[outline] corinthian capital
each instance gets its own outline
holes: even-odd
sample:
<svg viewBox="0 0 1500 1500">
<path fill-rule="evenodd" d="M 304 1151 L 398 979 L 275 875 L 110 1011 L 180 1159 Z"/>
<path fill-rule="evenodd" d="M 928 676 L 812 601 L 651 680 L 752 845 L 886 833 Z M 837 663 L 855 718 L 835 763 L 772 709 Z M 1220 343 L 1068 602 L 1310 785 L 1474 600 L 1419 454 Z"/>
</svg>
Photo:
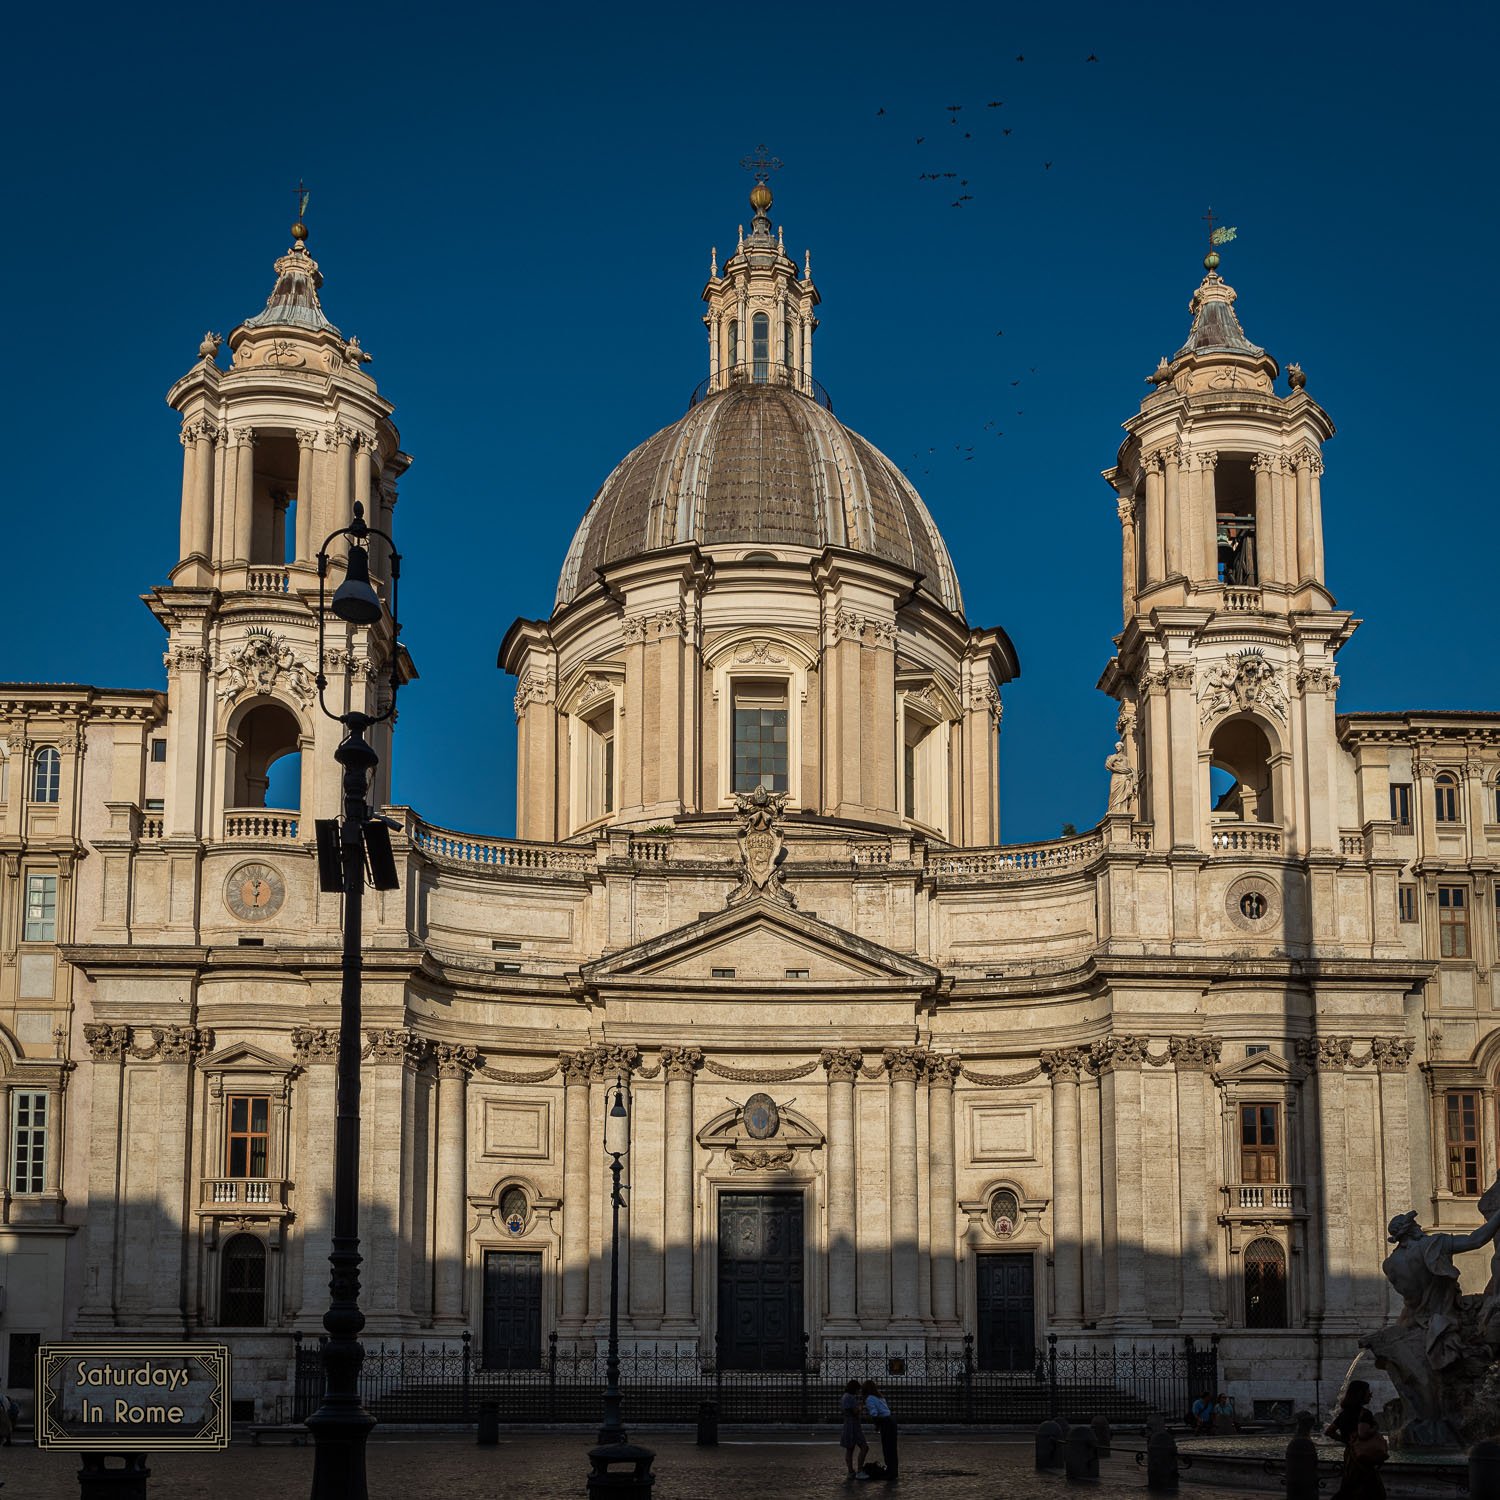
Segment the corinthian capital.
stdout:
<svg viewBox="0 0 1500 1500">
<path fill-rule="evenodd" d="M 1085 1056 L 1081 1048 L 1068 1048 L 1044 1051 L 1041 1055 L 1041 1065 L 1054 1082 L 1077 1082 L 1085 1065 Z"/>
<path fill-rule="evenodd" d="M 121 1061 L 130 1040 L 129 1026 L 119 1025 L 88 1024 L 83 1029 L 84 1039 L 94 1061 Z"/>
<path fill-rule="evenodd" d="M 668 1080 L 679 1079 L 692 1079 L 696 1072 L 703 1064 L 703 1054 L 700 1048 L 688 1046 L 670 1046 L 662 1049 L 660 1057 L 662 1067 Z"/>
<path fill-rule="evenodd" d="M 893 1081 L 915 1081 L 921 1071 L 925 1055 L 922 1049 L 914 1047 L 885 1048 L 882 1055 L 882 1062 Z"/>
<path fill-rule="evenodd" d="M 830 1082 L 852 1082 L 858 1075 L 863 1062 L 863 1054 L 859 1049 L 839 1048 L 837 1049 L 824 1049 L 820 1055 L 820 1062 L 825 1069 Z"/>
<path fill-rule="evenodd" d="M 433 1048 L 438 1074 L 440 1078 L 465 1078 L 471 1075 L 480 1064 L 478 1049 L 471 1045 L 437 1042 Z"/>
</svg>

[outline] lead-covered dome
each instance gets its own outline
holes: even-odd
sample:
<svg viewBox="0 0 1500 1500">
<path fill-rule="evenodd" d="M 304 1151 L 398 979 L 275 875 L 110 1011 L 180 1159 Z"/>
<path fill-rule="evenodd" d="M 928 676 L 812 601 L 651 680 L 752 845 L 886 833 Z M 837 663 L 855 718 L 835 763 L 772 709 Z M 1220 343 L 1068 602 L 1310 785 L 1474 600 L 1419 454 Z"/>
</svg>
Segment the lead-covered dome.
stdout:
<svg viewBox="0 0 1500 1500">
<path fill-rule="evenodd" d="M 559 581 L 555 605 L 566 605 L 594 586 L 596 571 L 651 551 L 679 545 L 820 548 L 831 546 L 864 552 L 921 574 L 921 589 L 961 616 L 962 600 L 952 559 L 925 504 L 896 466 L 868 441 L 839 422 L 823 403 L 789 385 L 747 381 L 715 391 L 627 455 L 600 488 L 572 540 Z"/>
</svg>

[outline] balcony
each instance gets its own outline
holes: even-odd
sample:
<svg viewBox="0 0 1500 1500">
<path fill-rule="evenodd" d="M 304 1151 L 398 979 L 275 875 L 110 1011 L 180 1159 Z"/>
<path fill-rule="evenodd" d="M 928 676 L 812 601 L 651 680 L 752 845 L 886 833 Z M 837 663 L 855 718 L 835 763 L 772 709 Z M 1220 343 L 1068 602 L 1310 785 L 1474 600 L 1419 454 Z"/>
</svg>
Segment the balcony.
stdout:
<svg viewBox="0 0 1500 1500">
<path fill-rule="evenodd" d="M 1253 613 L 1262 611 L 1262 596 L 1260 588 L 1231 585 L 1226 585 L 1223 594 L 1223 606 L 1226 612 L 1238 612 Z"/>
<path fill-rule="evenodd" d="M 224 837 L 227 842 L 273 843 L 296 843 L 299 838 L 300 815 L 298 810 L 258 808 L 254 809 L 227 809 L 224 816 Z"/>
<path fill-rule="evenodd" d="M 244 1210 L 253 1215 L 280 1214 L 287 1212 L 287 1180 L 245 1177 L 204 1179 L 201 1212 Z"/>
<path fill-rule="evenodd" d="M 1241 1185 L 1230 1190 L 1236 1196 L 1238 1208 L 1242 1210 L 1261 1210 L 1267 1208 L 1289 1211 L 1293 1208 L 1293 1188 L 1289 1185 Z"/>
<path fill-rule="evenodd" d="M 291 584 L 289 571 L 283 567 L 253 567 L 248 572 L 247 579 L 248 591 L 256 593 L 283 594 L 289 593 Z"/>
<path fill-rule="evenodd" d="M 1210 839 L 1211 852 L 1216 856 L 1255 854 L 1281 854 L 1283 847 L 1283 833 L 1279 827 L 1269 824 L 1232 823 L 1214 825 Z"/>
</svg>

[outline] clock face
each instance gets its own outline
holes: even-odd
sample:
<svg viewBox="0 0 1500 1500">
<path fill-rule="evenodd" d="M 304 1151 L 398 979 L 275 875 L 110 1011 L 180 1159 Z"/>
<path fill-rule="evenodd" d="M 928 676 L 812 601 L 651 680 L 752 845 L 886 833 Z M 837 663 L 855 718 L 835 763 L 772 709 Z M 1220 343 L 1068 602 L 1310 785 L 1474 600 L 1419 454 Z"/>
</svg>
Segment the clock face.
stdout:
<svg viewBox="0 0 1500 1500">
<path fill-rule="evenodd" d="M 285 883 L 279 872 L 272 866 L 258 861 L 239 865 L 227 878 L 225 890 L 226 905 L 235 916 L 246 921 L 258 921 L 270 918 L 281 908 L 285 897 Z"/>
</svg>

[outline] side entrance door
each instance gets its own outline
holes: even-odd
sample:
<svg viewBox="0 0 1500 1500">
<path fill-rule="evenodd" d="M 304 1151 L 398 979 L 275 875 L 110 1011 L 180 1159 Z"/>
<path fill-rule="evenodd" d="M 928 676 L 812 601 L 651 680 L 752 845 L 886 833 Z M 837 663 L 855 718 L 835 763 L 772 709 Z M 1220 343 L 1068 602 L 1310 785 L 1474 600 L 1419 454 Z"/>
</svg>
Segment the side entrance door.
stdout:
<svg viewBox="0 0 1500 1500">
<path fill-rule="evenodd" d="M 719 1199 L 718 1232 L 718 1356 L 724 1368 L 774 1370 L 800 1368 L 803 1356 L 803 1198 L 801 1192 L 725 1192 Z"/>
<path fill-rule="evenodd" d="M 1028 1370 L 1034 1367 L 1034 1320 L 1033 1257 L 1023 1253 L 989 1253 L 976 1256 L 978 1341 L 978 1367 L 987 1370 Z"/>
<path fill-rule="evenodd" d="M 483 1367 L 490 1369 L 535 1369 L 541 1365 L 542 1256 L 540 1252 L 488 1251 L 484 1255 Z"/>
</svg>

